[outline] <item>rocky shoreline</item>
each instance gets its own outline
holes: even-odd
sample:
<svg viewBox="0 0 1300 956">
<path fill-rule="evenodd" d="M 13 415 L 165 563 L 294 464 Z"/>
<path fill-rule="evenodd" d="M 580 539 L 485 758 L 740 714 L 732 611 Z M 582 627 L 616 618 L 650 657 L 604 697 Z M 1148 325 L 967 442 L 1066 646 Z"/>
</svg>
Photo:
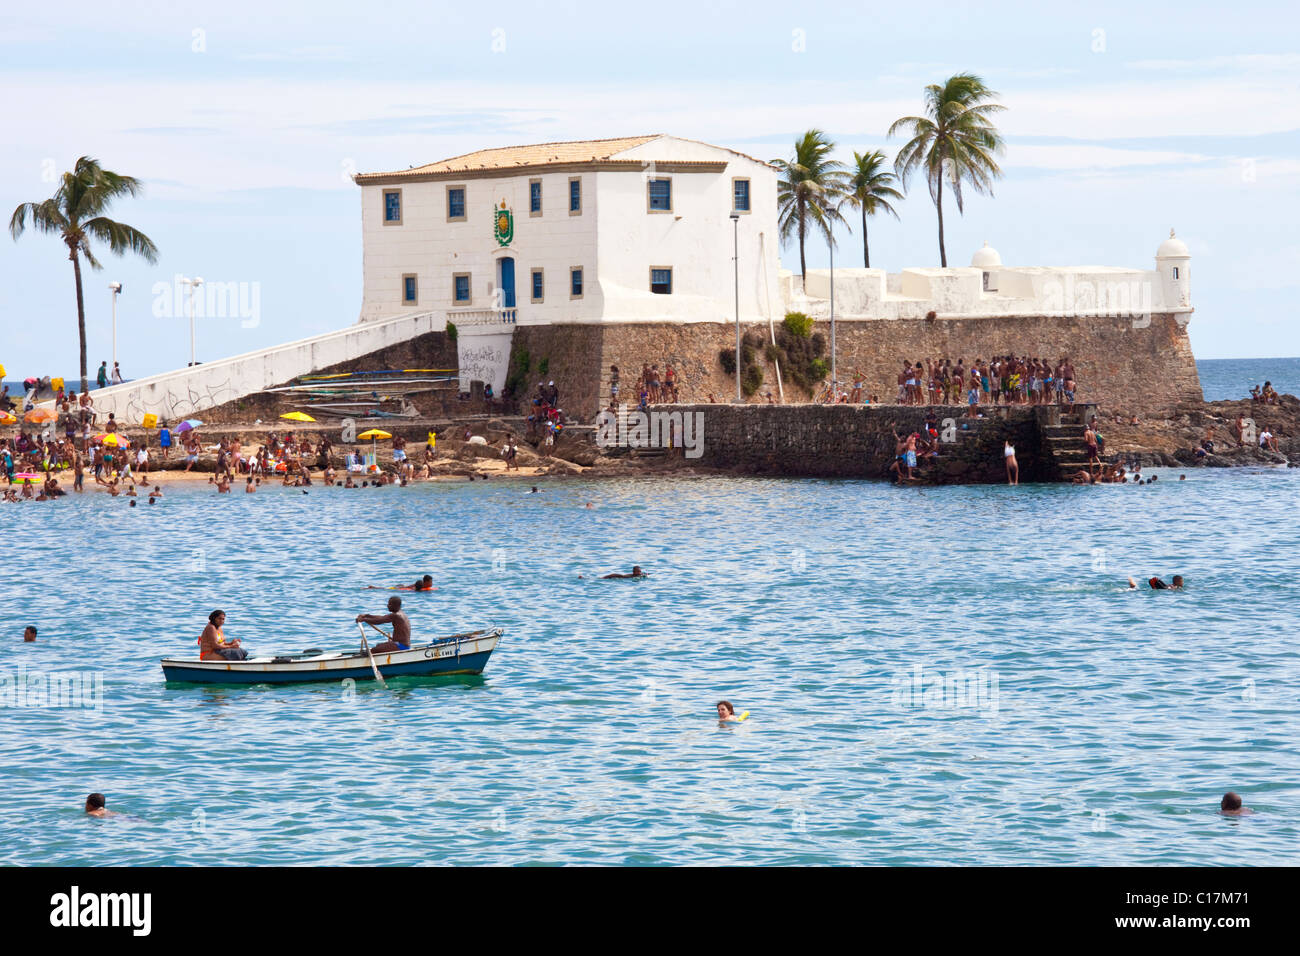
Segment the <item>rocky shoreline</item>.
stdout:
<svg viewBox="0 0 1300 956">
<path fill-rule="evenodd" d="M 1098 416 L 1098 428 L 1105 440 L 1105 457 L 1117 455 L 1135 460 L 1145 466 L 1188 467 L 1240 467 L 1277 465 L 1300 466 L 1300 398 L 1283 394 L 1276 405 L 1265 405 L 1246 400 L 1208 402 L 1180 405 L 1172 419 L 1141 421 L 1135 426 Z M 1252 422 L 1256 435 L 1266 427 L 1278 438 L 1278 452 L 1260 448 L 1257 439 L 1238 446 L 1232 429 L 1239 415 Z M 1198 459 L 1195 451 L 1208 427 L 1214 427 L 1215 452 Z"/>
<path fill-rule="evenodd" d="M 593 478 L 664 474 L 748 474 L 743 464 L 725 467 L 683 457 L 680 451 L 597 447 L 592 426 L 573 425 L 563 431 L 548 455 L 526 441 L 523 419 L 475 415 L 453 420 L 413 420 L 387 423 L 386 429 L 407 439 L 407 449 L 419 472 L 424 464 L 424 445 L 428 431 L 437 431 L 435 454 L 429 465 L 429 480 L 469 480 L 510 477 L 527 478 L 584 476 Z M 1098 430 L 1104 439 L 1104 460 L 1137 462 L 1144 467 L 1195 467 L 1300 466 L 1300 398 L 1284 394 L 1276 405 L 1263 406 L 1249 400 L 1208 402 L 1180 406 L 1172 418 L 1131 422 L 1131 418 L 1098 412 Z M 222 439 L 239 439 L 246 453 L 267 442 L 272 432 L 304 434 L 314 442 L 330 431 L 317 425 L 256 424 L 219 424 L 200 428 L 205 450 Z M 1256 432 L 1268 428 L 1278 437 L 1279 451 L 1259 448 L 1257 440 L 1238 446 L 1232 429 L 1239 414 L 1253 422 Z M 149 472 L 168 475 L 185 469 L 184 452 L 176 447 L 167 463 L 160 461 L 155 446 Z M 516 440 L 518 470 L 506 471 L 501 447 L 511 438 Z M 1198 459 L 1194 451 L 1210 426 L 1214 428 L 1215 452 Z M 204 450 L 193 470 L 202 474 L 215 471 L 216 452 Z M 387 442 L 379 447 L 381 467 L 392 473 L 391 446 Z M 336 443 L 330 462 L 342 473 L 344 446 Z M 124 430 L 134 441 L 146 435 L 156 443 L 156 433 L 131 428 Z M 466 428 L 476 440 L 464 440 Z"/>
</svg>

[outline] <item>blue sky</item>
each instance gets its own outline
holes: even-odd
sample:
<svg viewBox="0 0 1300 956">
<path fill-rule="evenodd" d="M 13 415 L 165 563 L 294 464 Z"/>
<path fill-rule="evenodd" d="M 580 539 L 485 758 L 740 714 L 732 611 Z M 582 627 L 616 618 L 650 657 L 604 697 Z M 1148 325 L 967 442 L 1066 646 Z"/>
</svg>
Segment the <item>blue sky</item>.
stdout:
<svg viewBox="0 0 1300 956">
<path fill-rule="evenodd" d="M 180 273 L 259 285 L 261 320 L 209 319 L 198 323 L 199 359 L 212 359 L 346 326 L 356 320 L 361 295 L 359 200 L 349 172 L 401 168 L 487 146 L 663 132 L 722 144 L 765 158 L 786 155 L 796 134 L 813 125 L 828 130 L 842 151 L 898 147 L 883 136 L 893 118 L 920 110 L 922 87 L 963 69 L 976 72 L 1000 93 L 1008 149 L 995 197 L 969 197 L 964 216 L 946 208 L 949 261 L 961 265 L 986 238 L 1010 265 L 1116 265 L 1150 268 L 1155 248 L 1173 225 L 1193 253 L 1193 348 L 1204 357 L 1300 356 L 1300 242 L 1295 225 L 1300 208 L 1300 15 L 1293 4 L 1152 6 L 1102 3 L 1062 10 L 1039 4 L 957 3 L 899 5 L 658 2 L 646 5 L 568 2 L 478 4 L 279 2 L 26 5 L 0 13 L 0 111 L 7 134 L 0 143 L 0 212 L 51 194 L 50 179 L 84 153 L 147 182 L 146 195 L 117 205 L 112 214 L 145 230 L 162 249 L 158 265 L 104 256 L 105 270 L 86 277 L 91 365 L 110 356 L 109 281 L 120 281 L 118 356 L 128 377 L 166 370 L 188 361 L 188 323 L 181 317 L 154 317 L 151 287 Z M 0 239 L 0 362 L 15 375 L 76 372 L 75 303 L 70 262 L 51 238 Z M 919 181 L 896 221 L 880 219 L 871 224 L 872 264 L 890 269 L 937 264 L 935 211 Z M 861 263 L 857 235 L 841 239 L 840 262 Z M 809 266 L 825 266 L 826 248 L 812 245 Z"/>
</svg>

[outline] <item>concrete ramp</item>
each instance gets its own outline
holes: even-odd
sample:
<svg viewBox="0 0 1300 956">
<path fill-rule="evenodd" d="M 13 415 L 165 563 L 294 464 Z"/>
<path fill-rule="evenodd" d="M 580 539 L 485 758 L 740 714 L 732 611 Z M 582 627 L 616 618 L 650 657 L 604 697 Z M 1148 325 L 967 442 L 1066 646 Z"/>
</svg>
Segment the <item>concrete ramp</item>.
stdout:
<svg viewBox="0 0 1300 956">
<path fill-rule="evenodd" d="M 249 353 L 136 380 L 91 392 L 100 423 L 111 413 L 123 424 L 138 424 L 148 412 L 173 422 L 330 366 L 346 362 L 430 332 L 445 331 L 447 317 L 442 313 L 427 312 L 398 318 L 361 323 L 348 328 Z"/>
</svg>

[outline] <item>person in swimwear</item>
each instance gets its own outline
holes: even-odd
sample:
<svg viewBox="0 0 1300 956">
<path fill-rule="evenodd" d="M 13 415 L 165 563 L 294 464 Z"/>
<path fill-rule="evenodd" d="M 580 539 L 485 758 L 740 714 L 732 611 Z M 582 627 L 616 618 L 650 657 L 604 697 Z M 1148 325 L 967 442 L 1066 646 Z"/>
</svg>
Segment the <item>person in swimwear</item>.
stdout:
<svg viewBox="0 0 1300 956">
<path fill-rule="evenodd" d="M 94 792 L 87 796 L 84 807 L 86 814 L 99 818 L 105 818 L 117 815 L 106 809 L 106 800 L 102 793 Z"/>
<path fill-rule="evenodd" d="M 1018 485 L 1018 463 L 1016 459 L 1015 450 L 1009 441 L 1004 441 L 1004 458 L 1009 485 Z"/>
<path fill-rule="evenodd" d="M 199 639 L 200 651 L 200 660 L 222 659 L 230 661 L 246 660 L 248 656 L 247 652 L 242 648 L 240 640 L 227 641 L 224 636 L 223 626 L 226 619 L 225 611 L 215 610 L 209 616 L 209 622 Z"/>
<path fill-rule="evenodd" d="M 413 591 L 417 592 L 434 590 L 431 575 L 425 575 L 419 579 L 412 585 L 397 586 L 386 588 L 375 586 L 369 586 L 365 589 L 399 590 L 404 591 Z"/>
<path fill-rule="evenodd" d="M 385 653 L 409 649 L 411 640 L 411 628 L 408 616 L 401 610 L 402 602 L 398 596 L 388 598 L 387 606 L 389 613 L 385 615 L 358 615 L 355 620 L 360 623 L 375 625 L 388 623 L 392 624 L 391 639 L 371 647 L 371 653 Z M 363 648 L 359 653 L 365 653 Z"/>
<path fill-rule="evenodd" d="M 1242 798 L 1234 792 L 1229 791 L 1225 794 L 1221 801 L 1221 814 L 1227 816 L 1239 816 L 1252 814 L 1254 812 L 1249 808 L 1243 806 Z"/>
<path fill-rule="evenodd" d="M 612 573 L 604 576 L 600 579 L 623 579 L 642 578 L 646 576 L 640 566 L 633 566 L 632 572 L 628 574 L 618 573 Z"/>
<path fill-rule="evenodd" d="M 1154 590 L 1182 590 L 1184 587 L 1184 578 L 1180 575 L 1174 575 L 1172 579 L 1172 584 L 1167 584 L 1158 577 L 1153 577 L 1148 580 L 1149 586 Z"/>
<path fill-rule="evenodd" d="M 742 718 L 736 715 L 734 707 L 727 699 L 717 702 L 716 706 L 718 717 L 720 723 L 741 722 Z"/>
</svg>

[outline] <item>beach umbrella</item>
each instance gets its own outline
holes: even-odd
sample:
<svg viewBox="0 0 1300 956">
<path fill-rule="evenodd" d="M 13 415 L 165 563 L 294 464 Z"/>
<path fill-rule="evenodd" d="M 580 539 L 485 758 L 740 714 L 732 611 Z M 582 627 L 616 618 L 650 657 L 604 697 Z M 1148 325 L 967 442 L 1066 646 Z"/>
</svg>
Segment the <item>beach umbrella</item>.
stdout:
<svg viewBox="0 0 1300 956">
<path fill-rule="evenodd" d="M 313 422 L 317 421 L 312 416 L 300 411 L 294 411 L 278 416 L 283 419 L 299 422 Z"/>
<path fill-rule="evenodd" d="M 180 433 L 194 429 L 204 424 L 201 420 L 193 419 L 188 419 L 183 421 L 176 427 L 175 432 Z"/>
<path fill-rule="evenodd" d="M 123 436 L 116 433 L 107 433 L 100 439 L 104 444 L 114 446 L 120 446 L 124 447 L 130 445 L 130 441 Z"/>
<path fill-rule="evenodd" d="M 26 413 L 24 417 L 25 421 L 38 424 L 55 422 L 57 419 L 57 412 L 52 409 L 46 408 L 38 408 Z"/>
<path fill-rule="evenodd" d="M 377 450 L 376 443 L 378 439 L 390 439 L 394 436 L 380 429 L 372 429 L 360 434 L 358 438 L 363 439 L 370 438 L 372 441 L 372 454 L 377 455 Z"/>
<path fill-rule="evenodd" d="M 7 425 L 15 424 L 18 420 L 11 413 L 7 413 L 0 414 L 0 424 Z"/>
</svg>

